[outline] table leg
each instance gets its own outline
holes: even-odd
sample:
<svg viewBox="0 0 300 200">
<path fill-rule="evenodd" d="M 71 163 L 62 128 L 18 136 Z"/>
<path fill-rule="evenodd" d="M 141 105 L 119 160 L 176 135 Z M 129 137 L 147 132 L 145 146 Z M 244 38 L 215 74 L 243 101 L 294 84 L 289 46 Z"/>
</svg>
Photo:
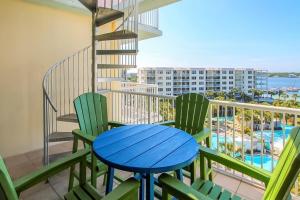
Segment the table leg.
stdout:
<svg viewBox="0 0 300 200">
<path fill-rule="evenodd" d="M 139 200 L 144 200 L 145 188 L 145 181 L 143 177 L 141 177 L 140 182 L 139 196 Z"/>
<path fill-rule="evenodd" d="M 146 200 L 154 200 L 154 178 L 152 173 L 150 173 L 148 174 L 147 172 L 146 177 Z"/>
<path fill-rule="evenodd" d="M 182 169 L 178 169 L 177 171 L 176 169 L 176 175 L 178 180 L 183 181 L 183 176 Z"/>
<path fill-rule="evenodd" d="M 114 172 L 114 168 L 110 167 L 108 167 L 108 173 L 107 180 L 106 191 L 106 195 L 112 191 L 113 187 Z"/>
</svg>

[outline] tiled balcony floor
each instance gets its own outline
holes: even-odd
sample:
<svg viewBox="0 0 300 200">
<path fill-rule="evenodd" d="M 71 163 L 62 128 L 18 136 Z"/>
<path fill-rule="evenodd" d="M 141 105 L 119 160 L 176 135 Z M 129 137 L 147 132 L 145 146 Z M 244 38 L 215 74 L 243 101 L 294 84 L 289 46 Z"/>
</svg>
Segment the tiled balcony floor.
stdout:
<svg viewBox="0 0 300 200">
<path fill-rule="evenodd" d="M 22 193 L 20 199 L 27 200 L 52 200 L 61 199 L 67 191 L 69 171 L 67 170 L 50 179 L 50 183 L 41 183 L 30 189 Z M 5 161 L 11 175 L 14 180 L 35 170 L 42 166 L 42 150 L 35 151 L 11 157 L 6 158 Z M 225 188 L 230 191 L 237 194 L 242 197 L 246 199 L 255 200 L 261 199 L 264 191 L 263 190 L 236 179 L 227 176 L 219 173 L 214 173 L 214 182 Z M 72 142 L 67 142 L 51 147 L 51 153 L 66 151 L 70 151 L 72 146 Z M 98 186 L 100 191 L 104 193 L 104 188 L 101 183 L 102 183 L 102 178 L 98 179 L 99 183 Z M 128 178 L 132 174 L 125 172 L 120 172 L 124 177 Z"/>
</svg>

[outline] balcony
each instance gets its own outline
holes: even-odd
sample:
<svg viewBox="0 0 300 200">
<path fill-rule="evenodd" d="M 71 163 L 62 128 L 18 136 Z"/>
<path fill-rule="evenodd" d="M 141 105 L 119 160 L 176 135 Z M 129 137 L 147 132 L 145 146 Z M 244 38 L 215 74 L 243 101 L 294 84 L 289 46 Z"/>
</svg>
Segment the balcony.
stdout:
<svg viewBox="0 0 300 200">
<path fill-rule="evenodd" d="M 160 30 L 159 29 L 159 10 L 157 9 L 149 11 L 139 14 L 138 18 L 139 28 L 139 39 L 141 40 L 150 39 L 148 38 L 158 37 L 162 35 L 162 31 Z"/>
<path fill-rule="evenodd" d="M 300 114 L 300 110 L 289 108 L 260 105 L 212 100 L 210 101 L 209 112 L 206 121 L 206 126 L 213 130 L 212 138 L 213 148 L 252 165 L 262 168 L 269 171 L 273 170 L 289 135 L 291 128 L 300 124 L 299 118 Z M 173 120 L 175 115 L 175 97 L 162 95 L 138 92 L 115 90 L 103 91 L 101 93 L 107 97 L 109 103 L 108 112 L 111 120 L 129 124 L 147 124 Z M 214 164 L 214 179 L 215 183 L 238 195 L 247 199 L 261 199 L 264 189 L 262 183 L 237 172 L 226 168 L 220 165 Z M 41 166 L 44 152 L 40 150 L 12 157 L 6 159 L 7 164 L 13 177 L 17 178 Z M 55 196 L 65 194 L 67 188 L 68 172 L 64 172 L 51 179 L 47 185 L 42 184 L 35 187 L 22 195 L 23 199 L 34 199 L 45 193 L 49 194 L 47 199 L 55 199 Z M 72 146 L 72 142 L 66 142 L 50 147 L 50 153 L 70 152 Z M 299 183 L 297 178 L 293 191 L 293 199 L 298 199 L 299 191 Z M 132 175 L 129 173 L 118 171 L 117 172 L 126 178 Z M 104 192 L 104 187 L 100 185 L 99 191 Z M 72 109 L 63 114 L 72 114 Z M 126 82 L 126 87 L 130 86 Z"/>
</svg>

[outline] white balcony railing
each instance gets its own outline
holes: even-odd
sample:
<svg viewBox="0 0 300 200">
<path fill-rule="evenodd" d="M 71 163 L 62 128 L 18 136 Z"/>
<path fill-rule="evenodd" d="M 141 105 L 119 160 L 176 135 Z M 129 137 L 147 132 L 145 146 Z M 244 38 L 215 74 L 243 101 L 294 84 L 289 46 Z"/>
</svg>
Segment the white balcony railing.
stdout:
<svg viewBox="0 0 300 200">
<path fill-rule="evenodd" d="M 138 92 L 152 94 L 157 94 L 158 92 L 158 86 L 155 84 L 147 84 L 132 82 L 120 82 L 120 89 L 118 90 L 129 92 Z"/>
<path fill-rule="evenodd" d="M 289 136 L 291 128 L 300 124 L 300 109 L 288 108 L 254 104 L 212 100 L 210 104 L 209 110 L 206 122 L 206 126 L 212 129 L 212 147 L 217 150 L 255 166 L 271 171 L 273 171 L 282 150 Z M 110 91 L 105 94 L 111 103 L 109 110 L 110 116 L 112 120 L 118 121 L 129 124 L 153 123 L 174 120 L 175 114 L 175 97 L 160 95 L 135 92 L 117 91 Z M 215 164 L 216 170 L 233 176 L 237 176 L 253 184 L 260 185 L 262 184 L 250 178 L 231 170 Z M 299 190 L 297 179 L 293 193 L 297 195 Z"/>
<path fill-rule="evenodd" d="M 138 23 L 143 25 L 150 26 L 154 28 L 159 29 L 159 9 L 156 9 L 142 13 L 138 15 Z"/>
</svg>

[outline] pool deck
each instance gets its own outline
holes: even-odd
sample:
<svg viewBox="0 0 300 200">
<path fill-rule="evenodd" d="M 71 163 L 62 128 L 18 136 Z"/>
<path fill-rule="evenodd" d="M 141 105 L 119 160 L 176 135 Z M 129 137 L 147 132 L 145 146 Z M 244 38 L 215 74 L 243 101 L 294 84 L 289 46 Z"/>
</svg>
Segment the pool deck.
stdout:
<svg viewBox="0 0 300 200">
<path fill-rule="evenodd" d="M 67 193 L 69 171 L 67 170 L 57 175 L 50 179 L 49 183 L 41 183 L 26 191 L 22 193 L 20 199 L 27 200 L 36 200 L 40 199 L 47 200 L 55 200 L 62 199 L 63 195 Z M 35 151 L 6 158 L 5 161 L 11 175 L 14 180 L 35 170 L 42 166 L 42 158 L 43 154 L 42 150 L 37 150 Z M 215 183 L 240 196 L 246 199 L 253 200 L 261 199 L 264 192 L 264 190 L 260 188 L 251 185 L 244 182 L 220 173 L 214 173 L 213 177 Z M 71 150 L 72 146 L 72 142 L 66 142 L 51 147 L 50 150 L 51 153 L 63 152 L 67 152 Z M 102 186 L 102 176 L 98 180 L 98 188 L 100 192 L 104 193 L 104 186 Z M 118 171 L 122 176 L 126 178 L 131 176 L 133 174 L 126 172 Z M 188 182 L 188 179 L 183 181 Z"/>
</svg>

